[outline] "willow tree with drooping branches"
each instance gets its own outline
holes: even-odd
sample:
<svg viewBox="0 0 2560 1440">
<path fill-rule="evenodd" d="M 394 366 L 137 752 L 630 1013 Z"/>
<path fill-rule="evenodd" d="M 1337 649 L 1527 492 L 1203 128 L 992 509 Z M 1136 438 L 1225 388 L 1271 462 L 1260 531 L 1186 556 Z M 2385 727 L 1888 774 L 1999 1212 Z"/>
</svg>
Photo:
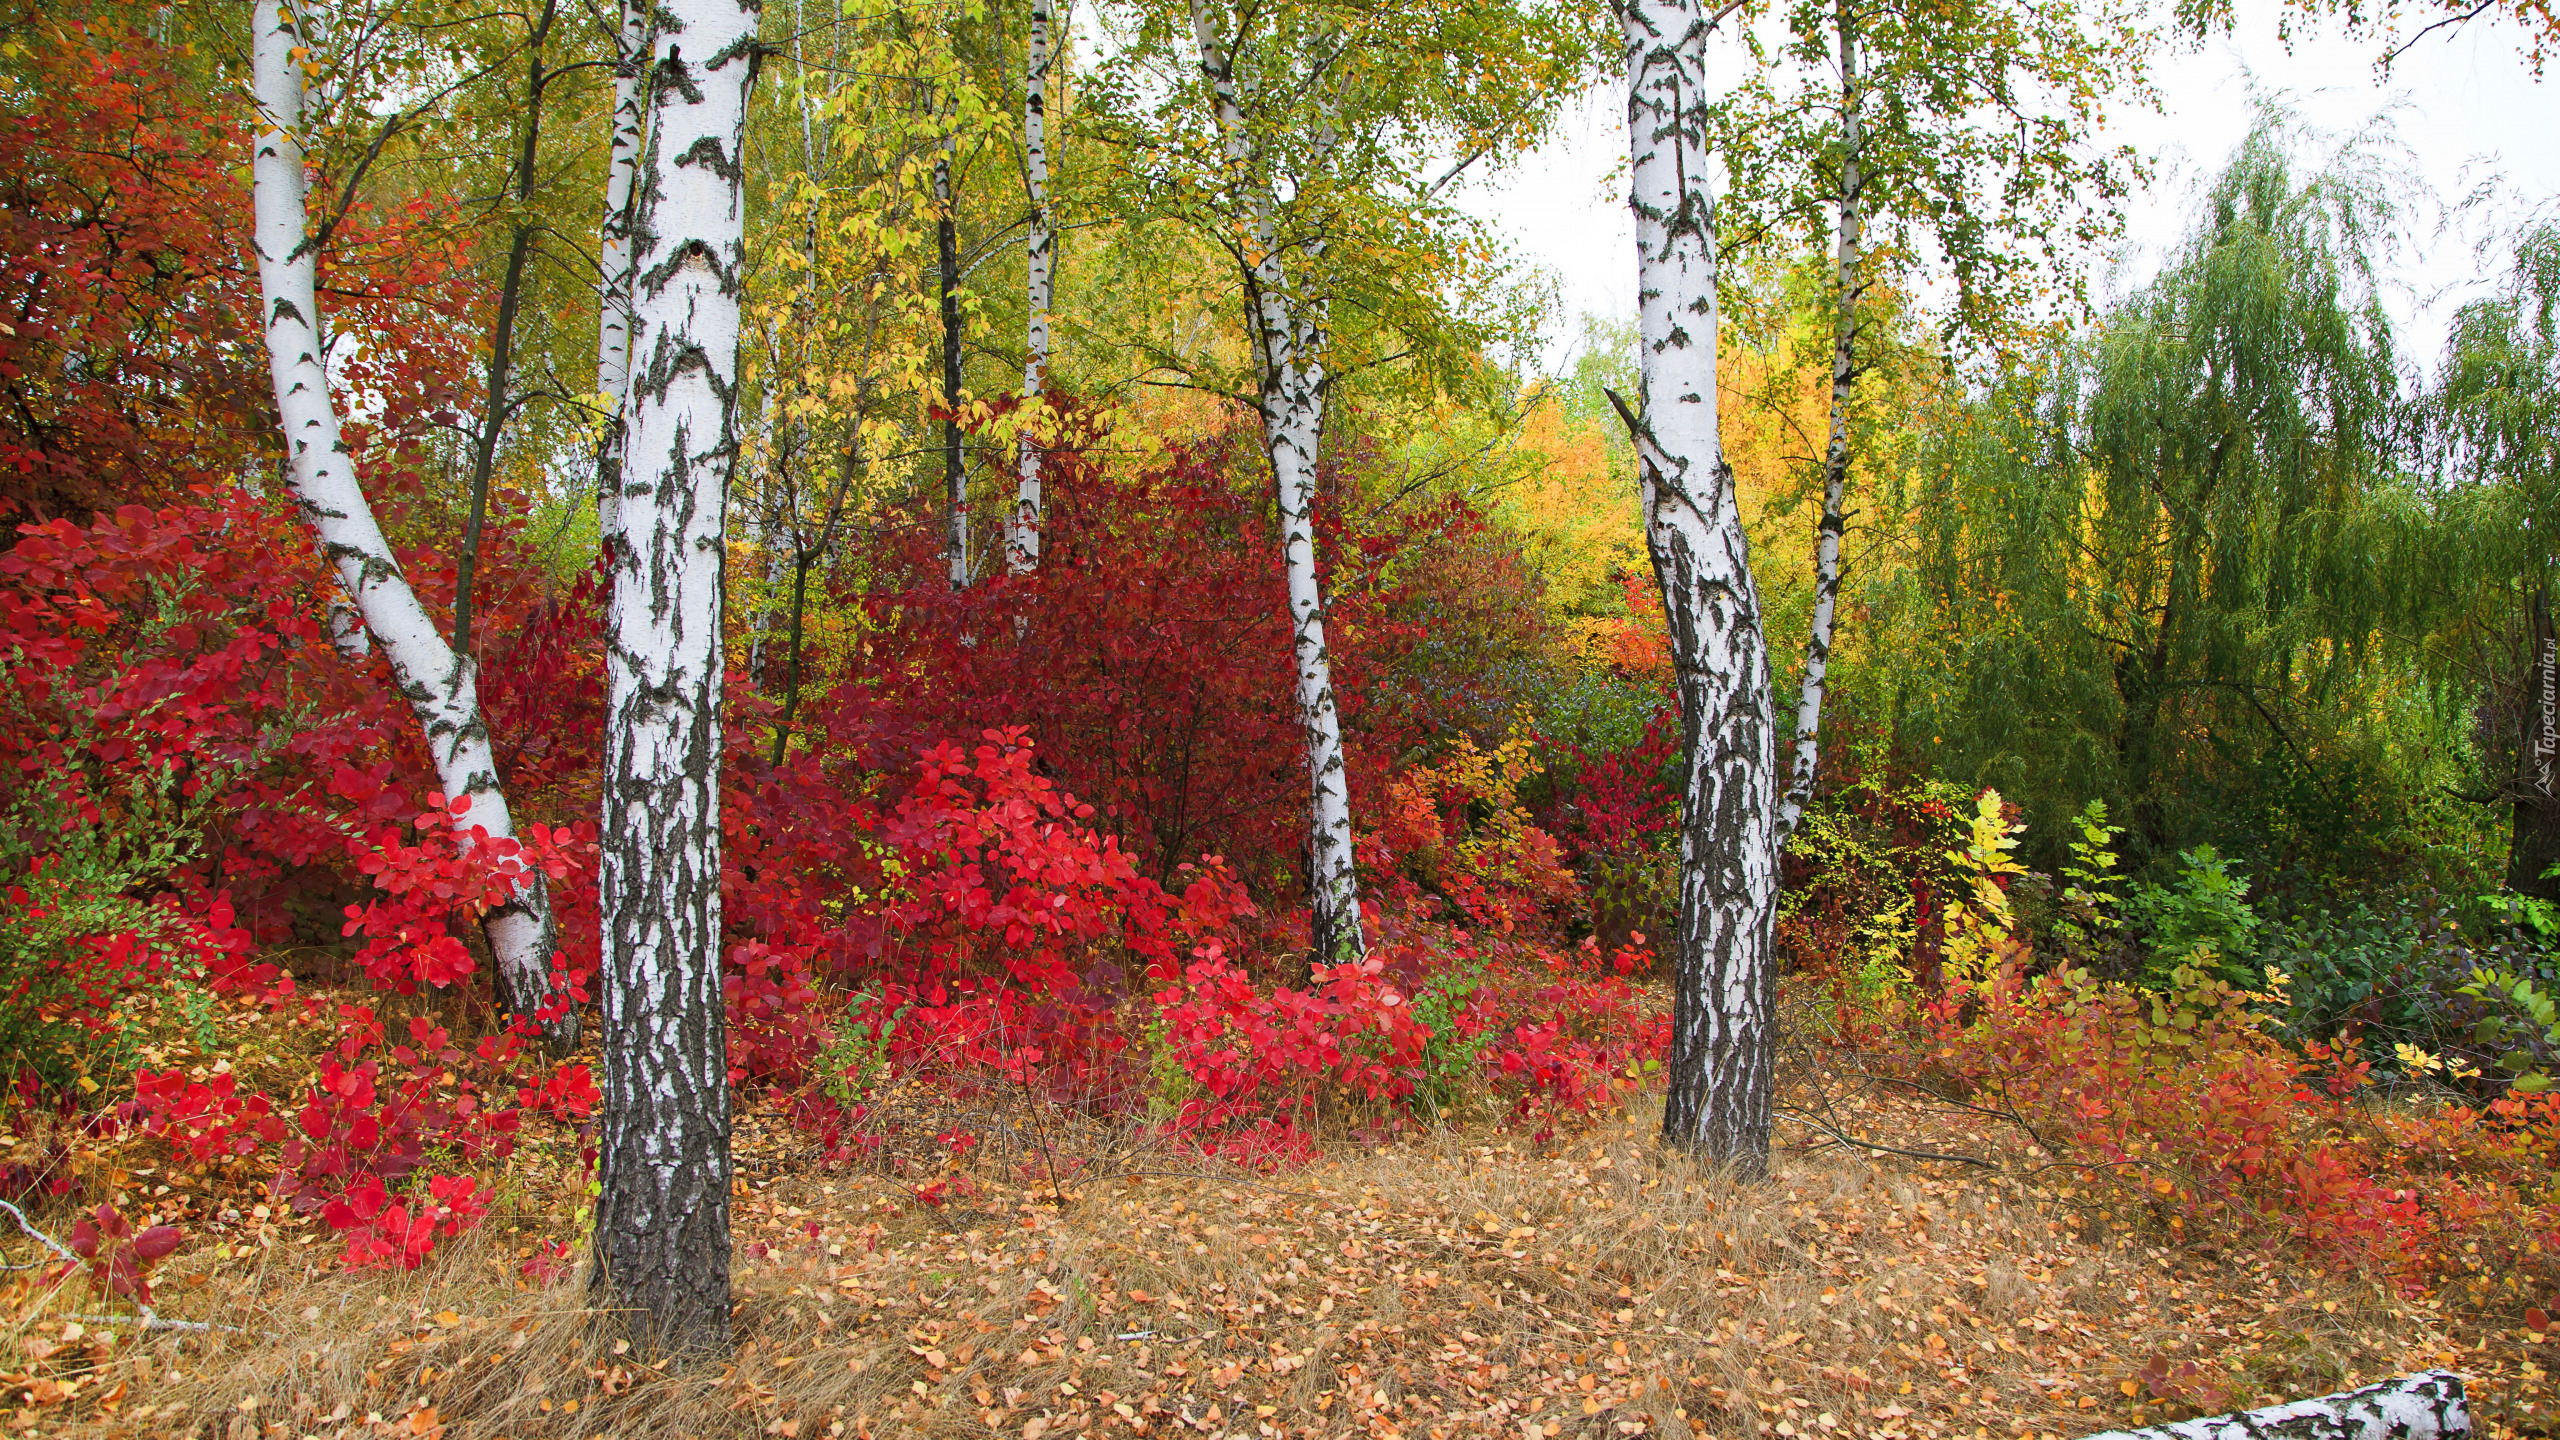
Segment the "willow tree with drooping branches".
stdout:
<svg viewBox="0 0 2560 1440">
<path fill-rule="evenodd" d="M 2430 437 L 2428 502 L 2418 520 L 2430 542 L 2401 547 L 2431 582 L 2414 596 L 2429 671 L 2454 703 L 2472 707 L 2483 772 L 2474 783 L 2476 799 L 2512 809 L 2505 884 L 2516 892 L 2560 901 L 2560 787 L 2560 635 L 2551 618 L 2555 560 L 2550 538 L 2560 526 L 2560 226 L 2544 221 L 2516 236 L 2504 284 L 2458 310 L 2425 412 Z"/>
<path fill-rule="evenodd" d="M 2396 177 L 2372 150 L 2355 145 L 2306 174 L 2269 117 L 2205 194 L 2195 227 L 2157 278 L 1951 417 L 1924 464 L 1920 577 L 1934 641 L 1909 663 L 1897 702 L 1901 738 L 1955 779 L 1993 784 L 2027 804 L 2032 832 L 2055 833 L 2090 798 L 2131 819 L 2130 860 L 2157 864 L 2197 840 L 2259 835 L 2276 859 L 2334 860 L 2388 800 L 2365 786 L 2374 708 L 2346 702 L 2370 695 L 2387 630 L 2410 612 L 2419 569 L 2410 563 L 2408 409 L 2374 269 L 2394 233 Z"/>
</svg>

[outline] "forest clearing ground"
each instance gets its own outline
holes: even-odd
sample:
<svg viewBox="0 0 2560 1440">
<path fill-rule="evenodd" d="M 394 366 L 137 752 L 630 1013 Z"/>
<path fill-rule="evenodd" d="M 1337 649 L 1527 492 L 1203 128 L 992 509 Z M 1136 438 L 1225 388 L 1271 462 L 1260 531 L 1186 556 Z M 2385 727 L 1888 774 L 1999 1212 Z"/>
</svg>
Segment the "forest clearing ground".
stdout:
<svg viewBox="0 0 2560 1440">
<path fill-rule="evenodd" d="M 1375 1148 L 1342 1143 L 1305 1168 L 1270 1176 L 1209 1168 L 1095 1180 L 1055 1200 L 976 1175 L 932 1205 L 889 1176 L 809 1170 L 773 1114 L 742 1128 L 736 1203 L 738 1350 L 721 1362 L 643 1364 L 583 1302 L 582 1277 L 524 1278 L 531 1234 L 568 1222 L 567 1186 L 520 1185 L 510 1215 L 441 1248 L 418 1273 L 332 1271 L 326 1235 L 244 1216 L 219 1246 L 191 1245 L 160 1276 L 165 1311 L 240 1328 L 183 1335 L 63 1318 L 95 1307 L 76 1282 L 36 1295 L 22 1272 L 4 1339 L 9 1431 L 125 1436 L 1024 1436 L 1505 1436 L 2056 1437 L 2324 1392 L 2435 1365 L 2465 1374 L 2484 1435 L 2553 1434 L 2552 1344 L 2231 1238 L 2179 1248 L 2059 1208 L 2020 1180 L 1944 1163 L 1851 1156 L 1789 1122 L 1772 1180 L 1740 1188 L 1654 1147 L 1658 1105 L 1641 1101 L 1597 1126 L 1540 1144 L 1524 1132 L 1476 1126 Z M 1911 1100 L 1862 1100 L 1861 1134 L 1911 1148 L 1984 1148 L 1993 1140 Z"/>
</svg>

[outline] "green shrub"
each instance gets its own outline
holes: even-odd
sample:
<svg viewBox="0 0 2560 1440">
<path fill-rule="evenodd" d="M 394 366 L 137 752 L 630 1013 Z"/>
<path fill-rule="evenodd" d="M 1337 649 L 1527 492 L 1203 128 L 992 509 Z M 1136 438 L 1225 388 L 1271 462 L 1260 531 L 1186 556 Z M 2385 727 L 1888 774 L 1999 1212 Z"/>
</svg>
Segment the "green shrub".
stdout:
<svg viewBox="0 0 2560 1440">
<path fill-rule="evenodd" d="M 2253 989 L 2260 977 L 2253 964 L 2260 918 L 2246 901 L 2249 885 L 2211 845 L 2201 845 L 2180 853 L 2180 867 L 2175 883 L 2166 887 L 2147 883 L 2137 886 L 2127 907 L 2128 916 L 2143 936 L 2147 954 L 2146 983 L 2152 988 L 2165 988 L 2180 966 L 2212 967 L 2227 981 Z"/>
<path fill-rule="evenodd" d="M 209 1017 L 194 922 L 162 900 L 170 875 L 197 853 L 196 803 L 181 796 L 174 772 L 136 777 L 121 794 L 94 795 L 89 818 L 76 813 L 60 794 L 41 784 L 24 790 L 0 818 L 0 873 L 13 878 L 0 900 L 0 1081 L 32 1074 L 39 1083 L 97 1089 L 95 1075 L 128 1072 L 134 1063 L 134 1009 L 146 996 L 172 1001 L 186 1023 L 201 1031 Z"/>
</svg>

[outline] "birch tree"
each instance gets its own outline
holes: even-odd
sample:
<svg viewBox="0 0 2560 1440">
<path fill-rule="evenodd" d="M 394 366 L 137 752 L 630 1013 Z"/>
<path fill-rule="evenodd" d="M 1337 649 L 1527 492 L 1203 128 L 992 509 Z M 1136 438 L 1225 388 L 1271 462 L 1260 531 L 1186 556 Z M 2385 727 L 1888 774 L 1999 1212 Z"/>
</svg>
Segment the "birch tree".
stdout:
<svg viewBox="0 0 2560 1440">
<path fill-rule="evenodd" d="M 1185 0 L 1181 7 L 1147 2 L 1103 17 L 1118 24 L 1114 59 L 1083 91 L 1086 108 L 1140 180 L 1133 204 L 1191 227 L 1223 257 L 1240 291 L 1245 373 L 1231 376 L 1207 362 L 1173 382 L 1234 397 L 1256 414 L 1274 484 L 1292 632 L 1294 698 L 1308 763 L 1311 953 L 1317 964 L 1363 953 L 1349 781 L 1329 651 L 1316 522 L 1321 444 L 1332 395 L 1347 378 L 1405 375 L 1423 392 L 1481 357 L 1507 311 L 1467 261 L 1478 239 L 1450 204 L 1448 190 L 1473 164 L 1535 144 L 1586 57 L 1569 17 L 1520 6 L 1433 4 L 1396 8 L 1320 3 L 1227 6 L 1222 0 Z M 1338 303 L 1359 331 L 1348 338 L 1334 324 Z"/>
<path fill-rule="evenodd" d="M 1778 821 L 1782 844 L 1801 818 L 1816 782 L 1857 438 L 1855 388 L 1876 360 L 1880 336 L 1869 326 L 1870 291 L 1880 283 L 1941 279 L 1953 292 L 1944 321 L 1952 343 L 2007 351 L 2085 308 L 2090 260 L 2119 227 L 2115 206 L 2142 171 L 2129 149 L 2101 150 L 2086 143 L 2111 95 L 2144 100 L 2143 62 L 2154 37 L 2139 12 L 2110 0 L 1961 0 L 1923 7 L 1896 0 L 1800 0 L 1786 11 L 1778 55 L 1719 108 L 1730 187 L 1728 229 L 1788 244 L 1830 237 L 1831 387 L 1823 453 L 1812 614 L 1796 703 L 1791 770 Z"/>
<path fill-rule="evenodd" d="M 1298 717 L 1304 734 L 1310 780 L 1310 846 L 1311 950 L 1321 964 L 1363 955 L 1347 766 L 1326 638 L 1313 521 L 1324 398 L 1325 307 L 1319 295 L 1295 292 L 1283 266 L 1269 178 L 1255 173 L 1255 157 L 1231 55 L 1207 0 L 1188 0 L 1201 73 L 1208 86 L 1226 163 L 1254 220 L 1247 253 L 1251 340 L 1259 374 L 1262 427 L 1277 492 L 1292 635 Z M 1338 137 L 1318 134 L 1318 162 Z"/>
<path fill-rule="evenodd" d="M 1823 498 L 1816 545 L 1814 602 L 1795 711 L 1793 767 L 1776 822 L 1778 843 L 1785 844 L 1811 800 L 1817 772 L 1821 715 L 1826 694 L 1840 571 L 1850 453 L 1850 407 L 1858 374 L 1859 307 L 1867 284 L 1863 253 L 1865 186 L 1864 86 L 1859 54 L 1857 16 L 1853 0 L 1834 0 L 1837 41 L 1839 153 L 1837 163 L 1832 360 L 1828 426 L 1822 470 Z"/>
<path fill-rule="evenodd" d="M 618 528 L 624 431 L 622 409 L 629 376 L 632 335 L 632 209 L 644 137 L 644 77 L 649 44 L 646 0 L 622 0 L 613 33 L 614 46 L 611 125 L 599 244 L 597 392 L 607 417 L 597 455 L 599 542 L 609 547 Z"/>
<path fill-rule="evenodd" d="M 1026 44 L 1025 91 L 1022 143 L 1029 208 L 1026 244 L 1026 342 L 1022 396 L 1025 414 L 1017 452 L 1017 500 L 1009 531 L 1008 568 L 1019 575 L 1038 568 L 1044 511 L 1040 412 L 1049 366 L 1054 244 L 1049 197 L 1050 178 L 1046 105 L 1052 50 L 1052 0 L 1030 0 Z"/>
<path fill-rule="evenodd" d="M 759 22 L 758 0 L 658 0 L 650 48 L 649 120 L 631 224 L 633 367 L 628 393 L 618 538 L 611 550 L 601 865 L 603 1085 L 594 1281 L 602 1299 L 637 1313 L 659 1338 L 685 1348 L 727 1344 L 730 1301 L 729 1118 L 721 965 L 719 784 L 726 489 L 734 454 L 745 205 L 742 149 Z"/>
<path fill-rule="evenodd" d="M 309 228 L 305 144 L 305 62 L 312 50 L 299 6 L 281 0 L 252 0 L 253 90 L 259 113 L 252 171 L 254 222 L 266 348 L 286 448 L 288 483 L 340 588 L 380 647 L 398 689 L 418 720 L 447 803 L 460 805 L 454 829 L 464 842 L 513 849 L 512 818 L 477 695 L 476 669 L 469 655 L 448 644 L 404 574 L 377 521 L 344 444 L 328 378 L 326 336 L 317 302 L 317 252 Z M 534 1015 L 550 1000 L 557 935 L 543 874 L 527 866 L 515 876 L 511 899 L 482 917 L 503 1003 L 517 1015 Z M 544 1033 L 557 1045 L 574 1039 L 577 1021 L 571 1013 L 551 1021 Z"/>
<path fill-rule="evenodd" d="M 1706 47 L 1718 21 L 1695 0 L 1615 0 L 1624 46 L 1639 303 L 1639 395 L 1633 407 L 1612 393 L 1635 442 L 1642 516 L 1671 637 L 1686 751 L 1673 1032 L 1664 1123 L 1665 1139 L 1754 1179 L 1766 1171 L 1774 1104 L 1777 987 L 1769 953 L 1777 889 L 1775 728 L 1765 633 L 1730 466 L 1723 455 L 1717 412 L 1718 249 L 1709 142 L 1713 122 Z"/>
</svg>

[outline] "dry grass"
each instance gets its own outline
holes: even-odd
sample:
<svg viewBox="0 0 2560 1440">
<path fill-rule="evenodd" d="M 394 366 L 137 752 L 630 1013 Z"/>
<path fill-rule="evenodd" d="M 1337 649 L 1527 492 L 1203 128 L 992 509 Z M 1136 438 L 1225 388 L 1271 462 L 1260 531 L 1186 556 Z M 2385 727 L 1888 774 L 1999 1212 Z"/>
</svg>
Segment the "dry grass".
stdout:
<svg viewBox="0 0 2560 1440">
<path fill-rule="evenodd" d="M 2018 1186 L 1830 1155 L 1787 1157 L 1767 1183 L 1741 1188 L 1654 1148 L 1647 1114 L 1545 1148 L 1493 1131 L 1446 1133 L 1377 1153 L 1349 1149 L 1275 1180 L 1213 1169 L 1092 1182 L 1063 1209 L 989 1183 L 955 1215 L 882 1178 L 783 1173 L 739 1196 L 736 1352 L 716 1360 L 642 1361 L 572 1278 L 526 1289 L 502 1228 L 457 1242 L 417 1275 L 315 1273 L 301 1264 L 268 1263 L 192 1293 L 236 1333 L 134 1336 L 91 1361 L 82 1396 L 19 1419 L 52 1433 L 243 1437 L 384 1434 L 543 1437 L 1290 1435 L 1745 1436 L 2071 1435 L 2179 1410 L 2135 1378 L 2155 1356 L 2188 1400 L 2252 1404 L 2436 1363 L 2511 1379 L 2475 1390 L 2475 1405 L 2516 1435 L 2550 1421 L 2527 1348 L 2457 1329 L 2444 1312 L 2260 1255 L 2166 1250 L 2056 1214 Z M 19 1347 L 60 1332 L 47 1318 L 22 1325 Z"/>
</svg>

